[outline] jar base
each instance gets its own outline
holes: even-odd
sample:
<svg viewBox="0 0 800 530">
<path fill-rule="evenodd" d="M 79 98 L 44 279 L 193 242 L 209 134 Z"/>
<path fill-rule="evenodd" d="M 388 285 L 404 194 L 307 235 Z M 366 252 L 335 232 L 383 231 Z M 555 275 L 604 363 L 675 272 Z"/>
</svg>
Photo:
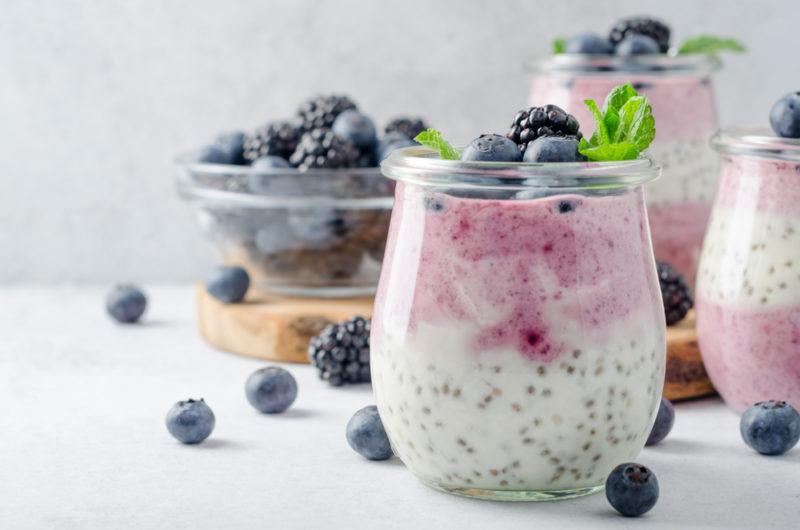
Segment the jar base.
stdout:
<svg viewBox="0 0 800 530">
<path fill-rule="evenodd" d="M 430 487 L 439 491 L 459 496 L 484 500 L 506 502 L 536 502 L 566 500 L 594 494 L 604 490 L 604 484 L 580 488 L 560 490 L 533 491 L 527 490 L 493 490 L 478 488 L 460 487 L 438 483 L 420 478 L 421 482 Z"/>
</svg>

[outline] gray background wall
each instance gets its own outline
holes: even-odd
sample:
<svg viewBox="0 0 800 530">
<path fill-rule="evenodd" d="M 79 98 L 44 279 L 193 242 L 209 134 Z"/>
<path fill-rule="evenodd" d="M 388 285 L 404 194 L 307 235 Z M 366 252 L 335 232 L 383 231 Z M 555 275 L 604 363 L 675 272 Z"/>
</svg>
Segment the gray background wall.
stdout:
<svg viewBox="0 0 800 530">
<path fill-rule="evenodd" d="M 527 81 L 521 65 L 528 56 L 547 53 L 552 37 L 582 30 L 605 31 L 618 16 L 652 12 L 670 22 L 677 39 L 700 33 L 736 36 L 751 49 L 744 57 L 728 57 L 717 84 L 722 123 L 765 123 L 769 105 L 783 93 L 800 87 L 799 1 L 793 0 L 727 1 L 655 0 L 525 1 L 448 0 L 232 1 L 207 0 L 104 2 L 99 0 L 49 1 L 3 0 L 0 13 L 0 281 L 112 281 L 123 279 L 152 282 L 196 279 L 209 268 L 213 260 L 193 224 L 188 208 L 174 196 L 172 157 L 178 151 L 201 143 L 222 129 L 253 127 L 271 118 L 285 117 L 304 96 L 324 91 L 347 92 L 380 121 L 404 111 L 422 115 L 457 141 L 466 141 L 481 131 L 504 131 L 510 116 L 526 102 Z"/>
</svg>

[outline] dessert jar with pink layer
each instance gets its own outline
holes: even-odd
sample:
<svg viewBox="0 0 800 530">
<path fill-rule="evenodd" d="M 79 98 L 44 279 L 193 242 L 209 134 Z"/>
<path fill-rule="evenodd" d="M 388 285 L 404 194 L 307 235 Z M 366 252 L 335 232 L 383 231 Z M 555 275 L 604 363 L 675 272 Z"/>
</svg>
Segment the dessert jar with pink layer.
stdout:
<svg viewBox="0 0 800 530">
<path fill-rule="evenodd" d="M 649 148 L 650 154 L 663 167 L 663 176 L 647 188 L 647 202 L 656 260 L 671 263 L 694 284 L 697 264 L 716 186 L 718 174 L 717 157 L 708 146 L 708 140 L 718 127 L 711 74 L 719 68 L 721 62 L 713 56 L 697 55 L 670 57 L 666 55 L 625 57 L 561 54 L 532 65 L 532 77 L 529 101 L 531 105 L 556 104 L 575 116 L 581 124 L 592 124 L 592 116 L 583 101 L 588 98 L 600 101 L 617 85 L 628 82 L 649 99 L 657 124 L 656 140 Z"/>
<path fill-rule="evenodd" d="M 712 141 L 712 145 L 721 155 L 721 173 L 719 187 L 701 259 L 697 285 L 697 322 L 700 347 L 706 369 L 715 387 L 729 406 L 740 412 L 759 400 L 782 399 L 800 408 L 800 141 L 766 135 L 765 131 L 739 129 L 719 132 Z"/>
<path fill-rule="evenodd" d="M 577 496 L 599 491 L 613 466 L 635 459 L 648 436 L 661 395 L 665 368 L 665 324 L 645 209 L 643 184 L 656 177 L 660 169 L 650 159 L 600 163 L 517 164 L 439 160 L 422 147 L 396 151 L 382 166 L 385 175 L 398 181 L 389 237 L 373 317 L 371 340 L 373 386 L 381 418 L 396 454 L 426 484 L 452 493 L 501 500 L 542 500 Z"/>
</svg>

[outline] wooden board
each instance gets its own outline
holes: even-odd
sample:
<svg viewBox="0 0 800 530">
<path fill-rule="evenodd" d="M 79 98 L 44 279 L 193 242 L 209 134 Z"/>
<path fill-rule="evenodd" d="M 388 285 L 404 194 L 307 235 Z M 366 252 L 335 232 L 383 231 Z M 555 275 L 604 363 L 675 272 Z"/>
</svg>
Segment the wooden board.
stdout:
<svg viewBox="0 0 800 530">
<path fill-rule="evenodd" d="M 312 299 L 279 297 L 251 294 L 243 304 L 223 304 L 209 295 L 201 284 L 197 286 L 199 327 L 201 334 L 207 342 L 225 351 L 272 361 L 302 363 L 308 362 L 307 349 L 310 338 L 331 322 L 338 322 L 356 315 L 371 317 L 373 298 L 341 299 Z M 668 352 L 664 395 L 672 401 L 708 395 L 714 392 L 701 361 L 694 324 L 694 315 L 692 311 L 682 323 L 667 330 Z"/>
</svg>

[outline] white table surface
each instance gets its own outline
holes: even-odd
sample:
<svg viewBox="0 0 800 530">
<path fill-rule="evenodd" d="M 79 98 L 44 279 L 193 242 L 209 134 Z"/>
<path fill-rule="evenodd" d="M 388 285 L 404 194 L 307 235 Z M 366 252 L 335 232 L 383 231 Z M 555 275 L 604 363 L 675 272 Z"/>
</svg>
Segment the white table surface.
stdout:
<svg viewBox="0 0 800 530">
<path fill-rule="evenodd" d="M 678 405 L 675 428 L 663 445 L 645 449 L 638 460 L 655 470 L 661 487 L 660 501 L 650 513 L 638 520 L 620 518 L 607 504 L 604 495 L 557 503 L 509 504 L 464 499 L 434 491 L 418 483 L 397 459 L 377 464 L 362 459 L 345 444 L 344 427 L 352 412 L 374 401 L 369 386 L 333 389 L 320 382 L 309 366 L 289 366 L 299 383 L 299 397 L 293 408 L 282 416 L 259 415 L 245 400 L 242 387 L 247 376 L 264 363 L 215 351 L 201 341 L 196 329 L 193 288 L 187 285 L 148 288 L 150 305 L 142 326 L 119 326 L 107 319 L 103 307 L 104 288 L 70 287 L 0 287 L 0 528 L 167 528 L 171 529 L 238 528 L 462 528 L 613 528 L 644 525 L 648 528 L 800 528 L 800 447 L 781 457 L 762 457 L 749 450 L 739 438 L 737 417 L 715 398 Z M 164 415 L 174 402 L 190 397 L 204 397 L 216 414 L 217 424 L 213 436 L 200 446 L 184 446 L 173 440 L 164 428 Z"/>
</svg>

